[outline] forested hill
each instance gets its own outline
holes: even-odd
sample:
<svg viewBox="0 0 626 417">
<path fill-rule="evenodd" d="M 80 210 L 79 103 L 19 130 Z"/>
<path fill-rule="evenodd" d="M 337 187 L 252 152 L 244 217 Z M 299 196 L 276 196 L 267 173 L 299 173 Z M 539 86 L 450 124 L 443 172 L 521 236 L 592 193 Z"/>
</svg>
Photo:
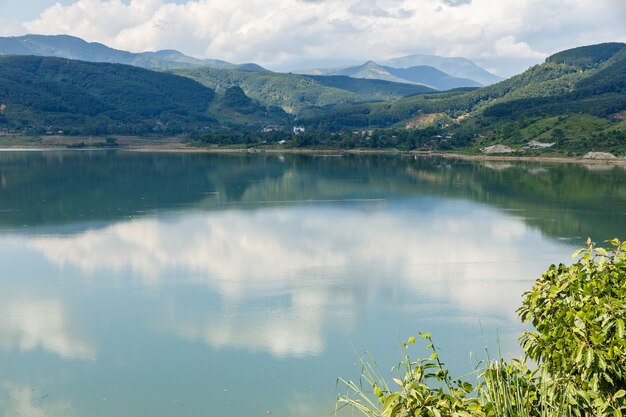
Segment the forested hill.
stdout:
<svg viewBox="0 0 626 417">
<path fill-rule="evenodd" d="M 191 78 L 219 92 L 231 86 L 240 86 L 246 94 L 264 105 L 280 107 L 287 112 L 297 115 L 310 108 L 347 103 L 389 100 L 420 93 L 431 92 L 435 90 L 424 86 L 370 79 L 357 79 L 346 76 L 314 76 L 265 72 L 256 72 L 205 67 L 187 70 L 177 70 L 173 73 Z"/>
<path fill-rule="evenodd" d="M 264 120 L 272 120 L 273 115 L 279 118 L 286 116 L 280 111 L 267 113 L 267 109 L 254 102 L 244 102 L 242 108 L 237 107 L 239 103 L 223 99 L 212 90 L 190 79 L 167 73 L 156 72 L 126 65 L 87 62 L 58 58 L 26 56 L 1 56 L 0 64 L 0 129 L 20 132 L 41 133 L 47 131 L 62 131 L 67 134 L 138 133 L 175 133 L 217 125 L 224 114 L 230 119 L 242 112 L 240 123 L 255 122 L 257 115 L 263 115 Z"/>
<path fill-rule="evenodd" d="M 626 44 L 610 43 L 576 48 L 553 55 L 543 64 L 532 67 L 523 73 L 493 85 L 470 91 L 456 91 L 434 94 L 426 94 L 404 98 L 392 102 L 344 106 L 338 106 L 333 110 L 309 119 L 306 124 L 330 130 L 341 128 L 406 126 L 419 125 L 419 120 L 428 119 L 427 115 L 437 115 L 437 120 L 443 120 L 453 127 L 466 127 L 474 133 L 489 134 L 504 123 L 556 116 L 583 114 L 598 118 L 607 118 L 626 109 Z"/>
</svg>

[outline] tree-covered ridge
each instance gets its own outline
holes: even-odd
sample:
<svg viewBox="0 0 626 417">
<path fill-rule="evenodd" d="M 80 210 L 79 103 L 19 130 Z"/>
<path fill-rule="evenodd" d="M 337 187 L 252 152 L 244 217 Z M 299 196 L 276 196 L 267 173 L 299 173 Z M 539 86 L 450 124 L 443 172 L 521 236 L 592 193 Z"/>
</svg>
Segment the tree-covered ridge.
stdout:
<svg viewBox="0 0 626 417">
<path fill-rule="evenodd" d="M 260 126 L 270 124 L 274 127 L 288 125 L 291 121 L 291 117 L 280 108 L 275 106 L 264 106 L 255 100 L 248 97 L 240 87 L 236 86 L 232 86 L 217 95 L 216 99 L 212 102 L 209 108 L 209 112 L 219 120 L 221 125 L 231 132 L 234 128 L 240 130 L 246 129 L 258 132 Z"/>
<path fill-rule="evenodd" d="M 293 74 L 284 74 L 268 72 L 257 72 L 212 68 L 205 67 L 196 69 L 175 71 L 176 74 L 191 78 L 219 92 L 233 86 L 238 86 L 249 96 L 266 106 L 272 106 L 279 107 L 289 113 L 298 114 L 311 107 L 317 108 L 342 103 L 348 103 L 378 100 L 388 100 L 415 94 L 432 91 L 428 87 L 377 80 L 354 79 L 346 76 L 308 76 Z"/>
<path fill-rule="evenodd" d="M 613 42 L 574 48 L 556 53 L 546 59 L 546 62 L 553 62 L 559 64 L 564 64 L 580 68 L 581 69 L 587 69 L 606 61 L 617 53 L 626 49 L 626 45 L 622 43 L 617 43 Z"/>
<path fill-rule="evenodd" d="M 12 131 L 38 133 L 62 131 L 66 134 L 92 134 L 115 133 L 143 134 L 148 133 L 177 133 L 219 125 L 223 114 L 229 114 L 227 122 L 236 114 L 242 113 L 238 123 L 245 124 L 257 122 L 262 124 L 268 121 L 284 120 L 285 116 L 281 112 L 269 111 L 255 102 L 248 101 L 244 103 L 225 100 L 213 90 L 185 77 L 118 64 L 84 62 L 58 58 L 23 56 L 2 56 L 0 60 L 0 104 L 4 105 L 0 117 L 0 129 Z M 245 114 L 263 116 L 247 118 Z"/>
<path fill-rule="evenodd" d="M 169 74 L 164 74 L 124 65 L 85 62 L 56 58 L 20 56 L 0 56 L 0 101 L 6 106 L 0 123 L 11 130 L 27 126 L 36 131 L 44 129 L 64 130 L 125 131 L 148 131 L 154 129 L 174 132 L 189 128 L 197 128 L 215 121 L 205 112 L 215 96 L 215 92 L 191 80 Z"/>
</svg>

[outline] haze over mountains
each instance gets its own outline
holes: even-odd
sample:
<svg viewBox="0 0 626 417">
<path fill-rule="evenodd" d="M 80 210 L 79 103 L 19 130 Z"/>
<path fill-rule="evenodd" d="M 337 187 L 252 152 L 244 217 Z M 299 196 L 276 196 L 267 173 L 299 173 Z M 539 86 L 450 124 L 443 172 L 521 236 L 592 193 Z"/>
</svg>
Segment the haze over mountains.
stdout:
<svg viewBox="0 0 626 417">
<path fill-rule="evenodd" d="M 383 66 L 371 61 L 369 61 L 364 64 L 359 66 L 346 68 L 335 71 L 328 71 L 321 74 L 326 76 L 335 75 L 343 75 L 355 78 L 376 79 L 402 83 L 408 83 L 426 86 L 438 90 L 448 90 L 456 88 L 471 87 L 480 87 L 484 85 L 470 79 L 453 77 L 431 66 L 426 65 L 407 67 L 409 68 L 396 68 L 388 66 Z"/>
<path fill-rule="evenodd" d="M 442 90 L 463 87 L 475 87 L 491 85 L 503 79 L 478 66 L 471 61 L 464 58 L 452 58 L 420 54 L 414 54 L 383 61 L 379 64 L 371 60 L 361 65 L 346 66 L 330 68 L 303 69 L 292 71 L 299 74 L 318 75 L 346 75 L 358 78 L 375 78 L 398 82 L 406 82 L 425 85 Z"/>
<path fill-rule="evenodd" d="M 253 71 L 261 71 L 265 69 L 255 64 L 245 64 L 239 65 L 216 59 L 198 59 L 187 56 L 175 50 L 164 50 L 153 52 L 134 53 L 115 49 L 96 42 L 87 42 L 77 37 L 66 35 L 40 35 L 30 34 L 17 37 L 0 37 L 0 55 L 28 55 L 58 57 L 93 62 L 102 62 L 124 64 L 150 69 L 159 69 L 163 70 L 172 69 L 194 68 L 207 66 L 217 68 L 223 68 Z"/>
<path fill-rule="evenodd" d="M 27 55 L 59 57 L 94 62 L 103 62 L 125 64 L 149 69 L 170 70 L 191 69 L 205 67 L 253 72 L 269 71 L 255 63 L 237 64 L 217 59 L 199 59 L 187 56 L 175 50 L 166 50 L 136 53 L 114 49 L 100 43 L 88 42 L 76 37 L 65 35 L 27 35 L 18 37 L 0 37 L 0 55 Z M 310 75 L 343 75 L 355 78 L 372 79 L 420 85 L 440 90 L 445 90 L 462 87 L 477 87 L 491 84 L 501 79 L 479 67 L 470 61 L 462 58 L 447 58 L 429 55 L 416 54 L 389 60 L 380 65 L 371 61 L 359 66 L 325 70 L 302 70 L 295 73 Z"/>
</svg>

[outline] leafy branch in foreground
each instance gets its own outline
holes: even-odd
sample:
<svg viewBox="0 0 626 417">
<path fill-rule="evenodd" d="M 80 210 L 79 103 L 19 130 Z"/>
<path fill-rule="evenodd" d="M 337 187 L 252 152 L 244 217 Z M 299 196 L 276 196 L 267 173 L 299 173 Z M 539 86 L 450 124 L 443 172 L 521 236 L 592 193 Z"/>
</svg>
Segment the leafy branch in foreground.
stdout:
<svg viewBox="0 0 626 417">
<path fill-rule="evenodd" d="M 588 240 L 587 247 L 574 253 L 579 260 L 569 267 L 564 265 L 552 266 L 534 284 L 532 290 L 524 294 L 522 307 L 518 311 L 523 321 L 530 321 L 536 330 L 524 332 L 520 339 L 527 356 L 539 364 L 539 368 L 551 375 L 571 381 L 576 392 L 569 392 L 570 401 L 575 401 L 579 409 L 578 415 L 590 415 L 597 416 L 610 415 L 621 416 L 626 409 L 626 342 L 624 321 L 626 317 L 626 243 L 613 238 L 608 249 L 596 247 Z"/>
<path fill-rule="evenodd" d="M 348 406 L 368 417 L 473 417 L 622 417 L 626 412 L 626 341 L 624 326 L 626 314 L 626 243 L 613 238 L 608 249 L 596 247 L 588 240 L 587 247 L 576 252 L 573 257 L 579 259 L 571 266 L 551 266 L 534 284 L 532 290 L 523 295 L 523 303 L 518 312 L 522 320 L 531 322 L 535 330 L 526 330 L 520 338 L 527 357 L 537 365 L 530 368 L 525 359 L 508 362 L 502 360 L 481 362 L 476 371 L 477 383 L 475 387 L 466 381 L 452 379 L 440 358 L 429 333 L 419 333 L 428 343 L 429 357 L 412 360 L 405 350 L 417 340 L 413 336 L 402 347 L 402 362 L 395 368 L 399 375 L 393 380 L 400 388 L 392 391 L 376 366 L 362 360 L 363 370 L 360 384 L 340 379 L 349 390 L 338 397 L 338 409 Z"/>
</svg>

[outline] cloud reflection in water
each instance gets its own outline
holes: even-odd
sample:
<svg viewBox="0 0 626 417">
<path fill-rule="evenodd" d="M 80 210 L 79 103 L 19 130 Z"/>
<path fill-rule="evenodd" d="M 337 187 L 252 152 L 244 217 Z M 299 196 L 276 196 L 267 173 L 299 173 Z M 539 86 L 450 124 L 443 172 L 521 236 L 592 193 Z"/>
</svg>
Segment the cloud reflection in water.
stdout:
<svg viewBox="0 0 626 417">
<path fill-rule="evenodd" d="M 65 358 L 78 359 L 96 361 L 96 347 L 80 333 L 69 311 L 60 299 L 54 298 L 22 298 L 18 297 L 0 304 L 0 346 L 8 350 L 17 348 L 22 351 L 34 351 L 37 347 Z"/>
<path fill-rule="evenodd" d="M 56 265 L 74 267 L 87 275 L 102 271 L 124 272 L 130 270 L 137 284 L 153 287 L 164 285 L 201 285 L 220 292 L 224 305 L 220 311 L 209 311 L 205 315 L 183 314 L 175 308 L 161 326 L 185 338 L 204 341 L 214 347 L 232 346 L 267 351 L 277 356 L 317 354 L 324 350 L 325 328 L 329 322 L 343 321 L 347 327 L 356 320 L 362 297 L 381 303 L 388 302 L 390 291 L 410 296 L 411 299 L 449 303 L 471 315 L 497 315 L 512 320 L 521 294 L 554 257 L 563 253 L 563 247 L 544 240 L 540 232 L 527 226 L 522 220 L 484 206 L 466 202 L 423 199 L 406 205 L 400 204 L 372 210 L 360 205 L 296 206 L 253 210 L 187 214 L 183 216 L 154 217 L 113 224 L 102 229 L 90 230 L 70 236 L 44 236 L 33 239 L 30 245 Z M 287 304 L 270 309 L 245 305 L 243 301 L 284 296 Z M 251 335 L 242 340 L 241 334 Z"/>
</svg>

